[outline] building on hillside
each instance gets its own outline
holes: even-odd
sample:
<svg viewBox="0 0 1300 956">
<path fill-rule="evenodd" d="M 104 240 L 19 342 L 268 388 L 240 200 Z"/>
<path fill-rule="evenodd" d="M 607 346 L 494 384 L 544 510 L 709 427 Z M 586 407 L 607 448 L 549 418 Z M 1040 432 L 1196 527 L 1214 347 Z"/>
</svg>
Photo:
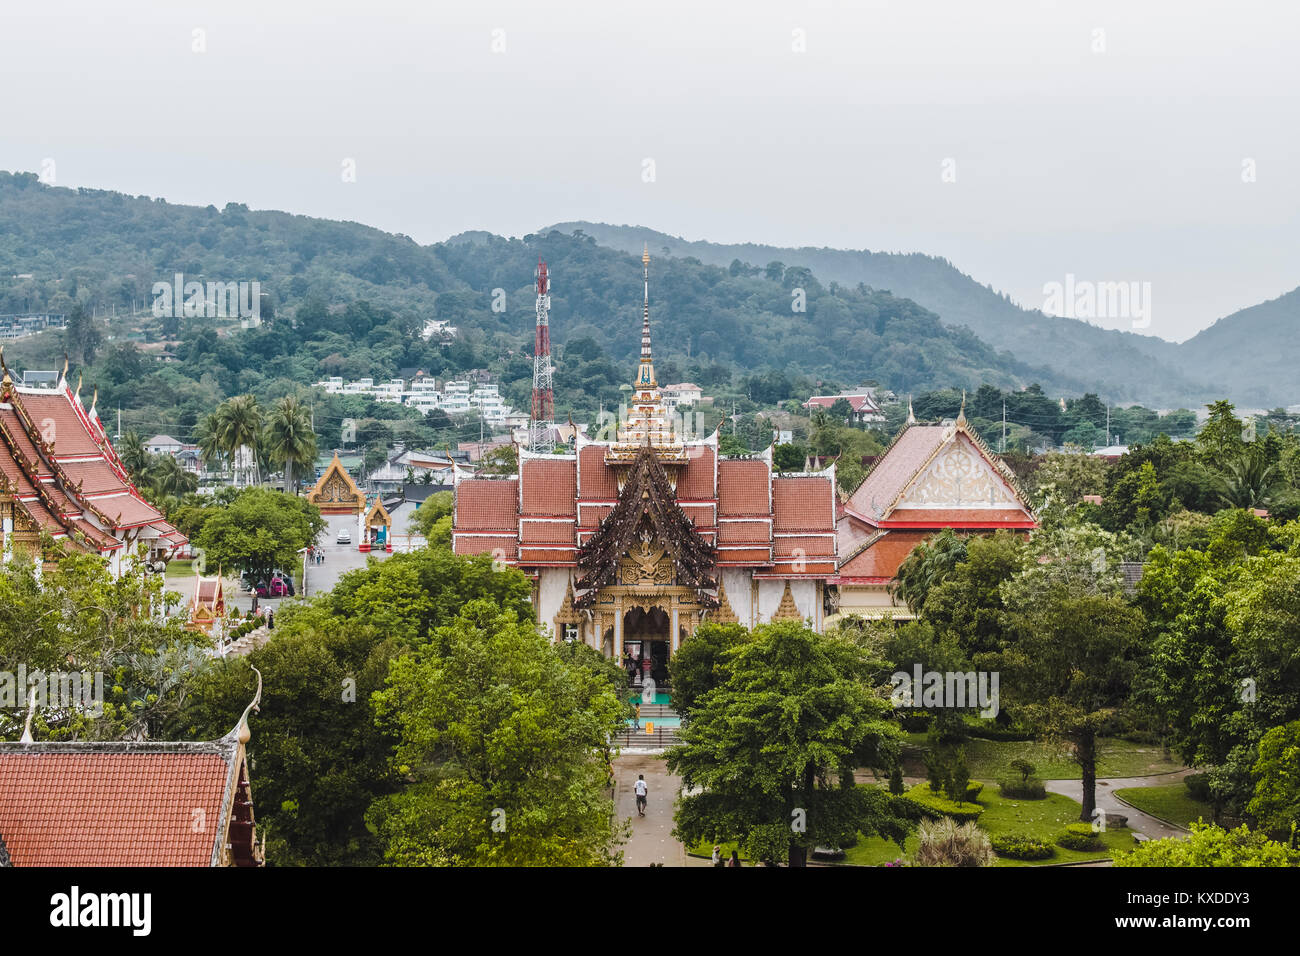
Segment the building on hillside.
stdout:
<svg viewBox="0 0 1300 956">
<path fill-rule="evenodd" d="M 0 840 L 1 866 L 33 867 L 263 867 L 263 846 L 256 832 L 246 747 L 250 739 L 249 713 L 258 708 L 262 687 L 259 673 L 257 695 L 232 730 L 219 740 L 174 742 L 146 740 L 91 742 L 33 742 L 29 728 L 19 742 L 0 742 Z"/>
<path fill-rule="evenodd" d="M 661 395 L 664 407 L 667 411 L 671 412 L 681 405 L 692 405 L 712 402 L 712 398 L 705 397 L 700 386 L 693 383 L 679 383 L 662 386 Z"/>
<path fill-rule="evenodd" d="M 154 436 L 145 443 L 145 448 L 150 454 L 159 455 L 176 455 L 183 450 L 184 444 L 176 439 L 164 434 Z"/>
<path fill-rule="evenodd" d="M 641 356 L 626 418 L 611 441 L 593 441 L 578 433 L 572 453 L 537 456 L 521 450 L 515 475 L 466 478 L 457 469 L 452 544 L 458 555 L 487 555 L 522 570 L 533 580 L 536 617 L 559 638 L 581 641 L 618 660 L 629 656 L 661 682 L 666 676 L 666 659 L 703 621 L 738 622 L 750 627 L 775 620 L 805 620 L 822 629 L 828 584 L 836 572 L 835 491 L 834 468 L 816 474 L 774 475 L 770 453 L 737 459 L 718 456 L 718 434 L 696 441 L 683 441 L 663 405 L 653 367 L 648 300 L 648 255 L 643 256 L 645 280 Z"/>
<path fill-rule="evenodd" d="M 0 351 L 0 541 L 4 562 L 20 549 L 34 554 L 43 532 L 59 543 L 107 558 L 112 574 L 121 575 L 140 544 L 147 546 L 146 559 L 150 564 L 166 561 L 186 540 L 134 487 L 97 414 L 94 399 L 88 411 L 80 399 L 80 384 L 75 391 L 68 387 L 65 368 L 55 388 L 15 385 Z M 43 559 L 55 559 L 56 555 L 47 552 Z"/>
<path fill-rule="evenodd" d="M 22 375 L 21 385 L 25 387 L 50 389 L 57 388 L 60 377 L 60 373 L 56 370 L 25 370 Z"/>
<path fill-rule="evenodd" d="M 1004 529 L 1026 534 L 1036 526 L 1036 519 L 1027 497 L 1011 472 L 968 425 L 963 410 L 954 422 L 919 426 L 912 417 L 843 506 L 837 523 L 839 560 L 837 579 L 838 615 L 904 619 L 914 617 L 907 607 L 888 593 L 900 566 L 917 544 L 948 527 L 964 533 L 987 533 Z"/>
<path fill-rule="evenodd" d="M 885 422 L 885 416 L 879 406 L 874 389 L 864 388 L 844 392 L 834 395 L 825 395 L 813 396 L 801 406 L 810 410 L 817 407 L 825 408 L 828 412 L 837 400 L 844 399 L 850 404 L 850 420 L 858 422 Z"/>
</svg>

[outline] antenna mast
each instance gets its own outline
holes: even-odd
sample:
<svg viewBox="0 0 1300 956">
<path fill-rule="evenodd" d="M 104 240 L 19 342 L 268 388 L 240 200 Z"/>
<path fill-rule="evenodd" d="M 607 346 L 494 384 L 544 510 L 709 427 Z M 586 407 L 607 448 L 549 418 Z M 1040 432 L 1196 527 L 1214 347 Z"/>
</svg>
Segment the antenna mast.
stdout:
<svg viewBox="0 0 1300 956">
<path fill-rule="evenodd" d="M 553 453 L 555 448 L 554 407 L 549 329 L 549 280 L 546 263 L 539 259 L 536 275 L 537 281 L 536 324 L 534 369 L 529 444 L 529 450 L 534 453 Z"/>
</svg>

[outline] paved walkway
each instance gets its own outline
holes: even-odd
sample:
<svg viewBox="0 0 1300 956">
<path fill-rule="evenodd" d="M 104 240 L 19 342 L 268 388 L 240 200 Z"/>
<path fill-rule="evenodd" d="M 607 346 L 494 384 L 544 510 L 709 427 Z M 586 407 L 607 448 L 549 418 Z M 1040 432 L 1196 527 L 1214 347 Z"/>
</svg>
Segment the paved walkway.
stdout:
<svg viewBox="0 0 1300 956">
<path fill-rule="evenodd" d="M 660 863 L 666 866 L 707 866 L 709 861 L 688 857 L 682 844 L 672 836 L 674 806 L 681 784 L 680 778 L 668 772 L 662 758 L 658 755 L 625 753 L 615 759 L 615 808 L 619 819 L 630 819 L 632 831 L 628 843 L 624 845 L 624 865 L 630 867 L 646 867 L 653 863 Z M 636 812 L 633 787 L 639 774 L 644 774 L 648 787 L 646 817 L 639 817 Z"/>
<path fill-rule="evenodd" d="M 1152 839 L 1187 836 L 1187 831 L 1163 822 L 1119 800 L 1114 794 L 1115 790 L 1136 787 L 1161 786 L 1179 781 L 1189 774 L 1190 769 L 1175 772 L 1148 776 L 1099 778 L 1096 787 L 1096 803 L 1101 809 L 1127 815 L 1129 828 Z M 1082 802 L 1082 782 L 1078 780 L 1046 780 L 1045 785 L 1047 790 Z"/>
</svg>

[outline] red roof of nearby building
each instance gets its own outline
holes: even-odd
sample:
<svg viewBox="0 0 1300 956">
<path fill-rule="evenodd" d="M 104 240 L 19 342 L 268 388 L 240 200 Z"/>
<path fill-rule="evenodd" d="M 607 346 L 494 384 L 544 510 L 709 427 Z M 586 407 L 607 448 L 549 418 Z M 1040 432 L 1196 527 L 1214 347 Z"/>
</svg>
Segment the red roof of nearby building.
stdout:
<svg viewBox="0 0 1300 956">
<path fill-rule="evenodd" d="M 454 531 L 518 531 L 518 481 L 513 479 L 485 479 L 468 479 L 458 482 L 455 491 L 455 506 Z"/>
<path fill-rule="evenodd" d="M 767 462 L 760 459 L 723 459 L 718 462 L 719 516 L 771 515 L 770 492 L 771 470 Z"/>
<path fill-rule="evenodd" d="M 775 531 L 793 531 L 812 530 L 833 531 L 835 526 L 834 506 L 836 497 L 830 476 L 792 477 L 777 476 L 772 479 L 774 526 Z"/>
<path fill-rule="evenodd" d="M 607 466 L 604 460 L 605 445 L 594 444 L 582 447 L 577 458 L 580 471 L 579 483 L 582 500 L 591 500 L 614 501 L 618 496 L 617 480 L 613 469 Z"/>
<path fill-rule="evenodd" d="M 575 516 L 576 482 L 576 465 L 573 460 L 553 459 L 533 459 L 525 458 L 522 463 L 522 514 L 560 516 Z"/>
<path fill-rule="evenodd" d="M 884 534 L 855 555 L 848 556 L 846 561 L 842 555 L 839 571 L 840 577 L 857 577 L 891 579 L 895 577 L 899 567 L 911 552 L 915 546 L 931 536 L 931 532 L 903 531 L 892 531 Z"/>
</svg>

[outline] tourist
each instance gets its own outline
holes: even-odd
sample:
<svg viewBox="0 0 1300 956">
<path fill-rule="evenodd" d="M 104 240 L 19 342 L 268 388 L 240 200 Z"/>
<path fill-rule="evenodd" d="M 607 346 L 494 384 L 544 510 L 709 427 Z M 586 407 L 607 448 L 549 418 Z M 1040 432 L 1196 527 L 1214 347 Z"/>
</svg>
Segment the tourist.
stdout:
<svg viewBox="0 0 1300 956">
<path fill-rule="evenodd" d="M 268 630 L 274 629 L 274 609 L 268 609 L 266 623 Z"/>
<path fill-rule="evenodd" d="M 738 855 L 738 851 L 733 849 L 730 858 L 726 864 L 727 867 L 736 868 L 741 868 L 742 864 Z"/>
<path fill-rule="evenodd" d="M 640 729 L 641 704 L 638 702 L 635 706 L 634 728 L 638 730 Z"/>
<path fill-rule="evenodd" d="M 644 779 L 643 775 L 639 775 L 634 787 L 636 803 L 638 815 L 644 817 L 647 800 L 648 791 L 648 787 Z"/>
<path fill-rule="evenodd" d="M 711 859 L 712 865 L 715 867 L 719 867 L 723 866 L 723 862 L 721 854 L 721 849 L 719 845 L 714 845 L 712 852 Z"/>
</svg>

